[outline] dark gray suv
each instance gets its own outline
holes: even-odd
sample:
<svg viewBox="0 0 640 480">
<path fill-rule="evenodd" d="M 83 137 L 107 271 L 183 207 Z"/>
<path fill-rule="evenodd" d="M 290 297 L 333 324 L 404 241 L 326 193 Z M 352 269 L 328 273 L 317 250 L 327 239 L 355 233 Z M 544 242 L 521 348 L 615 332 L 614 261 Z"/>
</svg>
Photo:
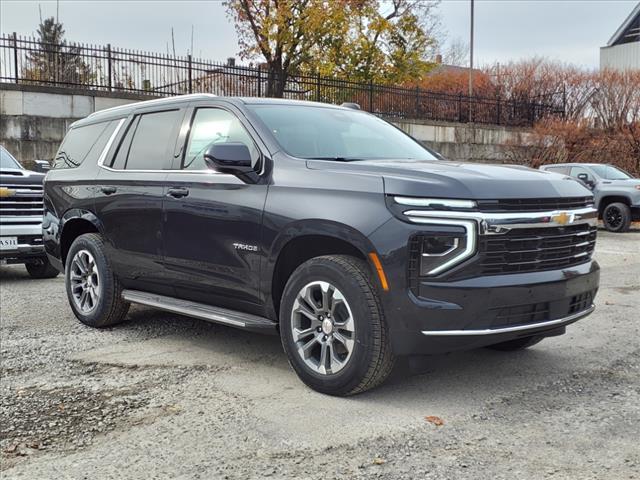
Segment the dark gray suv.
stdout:
<svg viewBox="0 0 640 480">
<path fill-rule="evenodd" d="M 44 246 L 55 266 L 64 271 L 69 304 L 77 317 L 88 326 L 105 327 L 124 321 L 130 303 L 138 303 L 235 327 L 279 334 L 291 366 L 306 384 L 319 391 L 336 395 L 354 394 L 372 388 L 387 378 L 397 356 L 486 347 L 507 351 L 527 348 L 550 336 L 564 334 L 566 326 L 592 313 L 599 282 L 599 266 L 592 258 L 596 239 L 596 212 L 590 192 L 580 184 L 557 175 L 525 168 L 443 161 L 418 142 L 382 119 L 355 109 L 309 102 L 193 95 L 129 105 L 93 114 L 71 126 L 45 182 Z"/>
</svg>

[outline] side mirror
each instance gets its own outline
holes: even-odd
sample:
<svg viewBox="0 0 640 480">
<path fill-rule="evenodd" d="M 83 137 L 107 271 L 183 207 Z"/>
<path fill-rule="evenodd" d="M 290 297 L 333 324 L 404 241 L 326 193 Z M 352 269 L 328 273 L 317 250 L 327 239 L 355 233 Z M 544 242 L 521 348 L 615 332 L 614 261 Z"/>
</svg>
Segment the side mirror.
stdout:
<svg viewBox="0 0 640 480">
<path fill-rule="evenodd" d="M 208 167 L 216 170 L 222 173 L 241 174 L 246 174 L 253 171 L 251 155 L 248 147 L 244 144 L 239 142 L 224 143 L 214 144 L 208 147 L 204 155 L 204 160 Z"/>
<path fill-rule="evenodd" d="M 577 177 L 580 181 L 592 189 L 595 185 L 595 183 L 589 178 L 588 174 L 584 173 L 580 173 Z"/>
<path fill-rule="evenodd" d="M 51 167 L 49 162 L 46 160 L 35 160 L 34 162 L 35 164 L 34 171 L 41 173 L 45 173 L 49 171 Z"/>
</svg>

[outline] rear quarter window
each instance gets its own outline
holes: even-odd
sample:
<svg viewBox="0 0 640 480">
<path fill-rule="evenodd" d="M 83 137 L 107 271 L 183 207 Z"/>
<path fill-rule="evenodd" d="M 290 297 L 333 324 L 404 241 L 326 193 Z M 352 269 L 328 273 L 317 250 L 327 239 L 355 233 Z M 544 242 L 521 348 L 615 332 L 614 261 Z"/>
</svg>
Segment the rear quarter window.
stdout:
<svg viewBox="0 0 640 480">
<path fill-rule="evenodd" d="M 96 163 L 102 151 L 116 128 L 118 121 L 114 120 L 90 125 L 72 128 L 65 137 L 55 157 L 52 168 L 59 169 L 77 168 L 86 161 Z"/>
<path fill-rule="evenodd" d="M 550 172 L 562 174 L 567 175 L 569 175 L 569 167 L 563 166 L 557 166 L 555 167 L 545 167 L 545 170 Z"/>
</svg>

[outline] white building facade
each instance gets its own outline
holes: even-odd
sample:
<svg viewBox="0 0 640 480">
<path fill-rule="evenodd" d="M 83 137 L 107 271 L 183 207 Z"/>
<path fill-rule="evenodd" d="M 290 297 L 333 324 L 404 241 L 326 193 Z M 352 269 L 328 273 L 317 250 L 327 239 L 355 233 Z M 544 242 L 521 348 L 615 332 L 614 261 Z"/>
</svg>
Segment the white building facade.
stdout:
<svg viewBox="0 0 640 480">
<path fill-rule="evenodd" d="M 600 69 L 606 69 L 626 70 L 635 69 L 640 70 L 640 3 L 638 3 L 632 12 L 614 34 L 605 47 L 601 47 L 600 54 Z"/>
</svg>

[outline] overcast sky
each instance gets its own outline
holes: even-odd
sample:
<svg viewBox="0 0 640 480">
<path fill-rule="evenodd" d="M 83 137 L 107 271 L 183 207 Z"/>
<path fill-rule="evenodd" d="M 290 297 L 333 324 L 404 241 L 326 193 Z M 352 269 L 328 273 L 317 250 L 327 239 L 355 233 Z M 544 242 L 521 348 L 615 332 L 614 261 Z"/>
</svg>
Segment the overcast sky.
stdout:
<svg viewBox="0 0 640 480">
<path fill-rule="evenodd" d="M 597 67 L 599 62 L 599 47 L 603 46 L 635 6 L 638 0 L 476 0 L 476 64 L 483 65 L 540 55 L 589 67 Z M 175 30 L 176 53 L 185 54 L 190 46 L 192 24 L 194 29 L 194 54 L 208 59 L 220 60 L 237 55 L 238 50 L 234 28 L 227 18 L 221 1 L 104 1 L 60 0 L 59 17 L 64 24 L 68 40 L 98 44 L 110 43 L 114 46 L 141 50 L 166 52 L 171 39 L 171 26 Z M 39 4 L 44 17 L 56 15 L 56 1 L 2 0 L 0 4 L 0 32 L 7 33 L 31 34 L 36 30 L 39 19 Z M 468 41 L 469 17 L 469 0 L 443 0 L 439 8 L 443 27 L 449 40 L 459 38 Z"/>
</svg>

